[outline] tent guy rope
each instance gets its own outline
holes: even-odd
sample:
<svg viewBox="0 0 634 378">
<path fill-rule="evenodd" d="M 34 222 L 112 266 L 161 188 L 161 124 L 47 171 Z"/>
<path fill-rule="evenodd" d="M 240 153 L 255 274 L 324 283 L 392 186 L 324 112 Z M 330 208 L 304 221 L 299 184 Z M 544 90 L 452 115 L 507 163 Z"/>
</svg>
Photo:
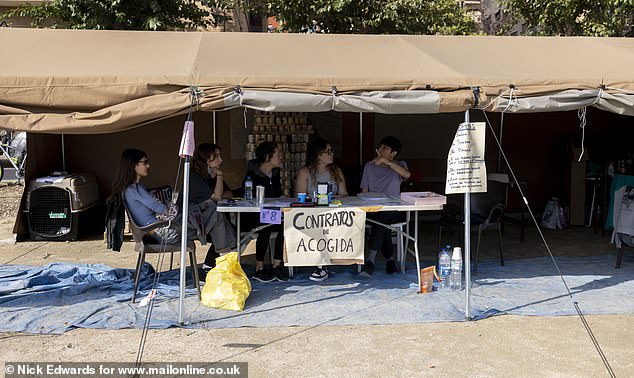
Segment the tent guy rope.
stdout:
<svg viewBox="0 0 634 378">
<path fill-rule="evenodd" d="M 525 195 L 505 153 L 489 119 L 484 110 L 481 110 L 484 116 L 502 156 L 517 188 L 524 203 L 544 245 L 557 272 L 564 286 L 569 297 L 573 301 L 573 305 L 583 324 L 601 359 L 611 377 L 616 377 L 607 358 L 603 352 L 590 326 L 587 322 L 582 311 L 579 306 L 577 301 L 573 297 L 572 293 L 557 263 L 537 221 Z"/>
<path fill-rule="evenodd" d="M 156 290 L 160 277 L 165 257 L 166 241 L 162 240 L 157 262 L 158 272 L 155 273 L 149 296 L 149 303 L 145 318 L 142 332 L 137 353 L 136 366 L 139 367 L 142 359 L 153 309 L 156 301 L 156 295 L 152 295 Z M 183 303 L 184 278 L 184 265 L 187 237 L 186 229 L 187 225 L 187 205 L 186 201 L 189 193 L 184 193 L 182 227 L 181 244 L 181 264 L 180 268 L 181 272 L 181 297 L 179 308 L 181 311 Z M 185 125 L 184 134 L 187 130 L 187 124 L 192 122 L 192 116 L 194 105 L 198 108 L 200 92 L 197 87 L 190 87 L 191 92 L 191 101 Z M 177 172 L 174 184 L 175 189 L 178 184 L 180 176 L 181 166 L 183 162 L 183 154 L 179 154 L 179 160 Z M 172 202 L 176 203 L 178 199 L 178 191 L 173 191 Z M 189 155 L 187 155 L 186 160 L 187 170 L 189 162 Z M 187 148 L 181 144 L 181 151 Z M 188 189 L 184 184 L 184 192 Z M 167 227 L 171 226 L 172 222 L 171 220 Z M 184 155 L 190 152 L 184 151 Z M 192 262 L 194 268 L 196 262 Z M 196 278 L 192 273 L 192 279 Z M 180 317 L 182 317 L 182 313 L 179 313 Z"/>
</svg>

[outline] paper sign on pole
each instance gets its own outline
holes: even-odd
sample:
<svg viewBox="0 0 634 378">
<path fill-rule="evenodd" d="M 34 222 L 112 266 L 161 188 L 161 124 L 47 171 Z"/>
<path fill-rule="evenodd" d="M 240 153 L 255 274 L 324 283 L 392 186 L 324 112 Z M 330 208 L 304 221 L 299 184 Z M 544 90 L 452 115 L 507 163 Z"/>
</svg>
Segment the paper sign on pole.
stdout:
<svg viewBox="0 0 634 378">
<path fill-rule="evenodd" d="M 446 194 L 487 192 L 487 180 L 486 167 L 484 158 L 485 150 L 485 122 L 477 122 L 475 123 L 461 123 L 456 133 L 448 155 L 447 164 L 447 169 Z"/>
<path fill-rule="evenodd" d="M 364 237 L 366 213 L 359 208 L 349 207 L 351 208 L 294 208 L 284 213 L 284 231 L 287 259 L 286 266 L 309 266 L 364 263 Z"/>
<path fill-rule="evenodd" d="M 179 151 L 179 155 L 182 159 L 186 156 L 192 157 L 195 149 L 194 128 L 194 122 L 189 120 L 184 123 L 184 127 L 180 146 Z"/>
</svg>

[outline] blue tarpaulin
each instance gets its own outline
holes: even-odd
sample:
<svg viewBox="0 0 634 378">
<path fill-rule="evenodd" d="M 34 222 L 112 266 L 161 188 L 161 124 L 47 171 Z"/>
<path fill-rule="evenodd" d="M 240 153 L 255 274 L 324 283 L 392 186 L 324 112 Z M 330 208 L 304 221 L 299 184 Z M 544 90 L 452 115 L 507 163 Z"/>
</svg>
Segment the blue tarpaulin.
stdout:
<svg viewBox="0 0 634 378">
<path fill-rule="evenodd" d="M 288 282 L 264 283 L 255 282 L 243 313 L 209 308 L 198 302 L 195 289 L 187 288 L 185 308 L 185 327 L 200 328 L 384 324 L 454 321 L 464 321 L 465 292 L 437 291 L 427 294 L 416 294 L 415 270 L 412 263 L 405 275 L 384 273 L 379 265 L 372 279 L 358 276 L 352 267 L 333 267 L 329 280 L 319 283 L 311 282 L 305 272 Z M 4 265 L 0 267 L 0 330 L 36 333 L 59 333 L 75 328 L 142 328 L 149 307 L 140 307 L 138 303 L 150 290 L 155 273 L 148 263 L 144 267 L 137 304 L 130 303 L 133 284 L 133 271 L 100 265 L 54 263 L 43 266 Z M 577 314 L 550 259 L 542 258 L 511 260 L 502 268 L 496 260 L 480 262 L 472 291 L 472 317 L 478 319 L 498 314 L 548 316 Z M 634 313 L 634 257 L 626 255 L 621 269 L 614 269 L 615 254 L 589 257 L 559 257 L 557 262 L 582 311 L 587 314 L 621 314 Z M 178 270 L 161 273 L 150 324 L 151 329 L 178 326 Z"/>
</svg>

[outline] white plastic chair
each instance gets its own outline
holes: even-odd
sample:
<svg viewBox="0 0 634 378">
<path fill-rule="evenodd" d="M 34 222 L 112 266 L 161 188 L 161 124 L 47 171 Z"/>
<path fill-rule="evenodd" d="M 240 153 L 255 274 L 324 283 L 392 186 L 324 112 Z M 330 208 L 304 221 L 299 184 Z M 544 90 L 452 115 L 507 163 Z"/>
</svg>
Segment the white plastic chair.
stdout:
<svg viewBox="0 0 634 378">
<path fill-rule="evenodd" d="M 391 233 L 392 242 L 396 249 L 396 260 L 400 267 L 401 274 L 404 274 L 405 268 L 405 264 L 407 256 L 406 249 L 405 237 L 393 230 Z M 407 224 L 407 222 L 400 222 L 388 225 L 391 227 L 400 230 L 400 232 L 404 232 L 404 228 Z M 359 273 L 363 269 L 361 264 L 356 265 Z M 370 225 L 366 225 L 366 229 L 370 229 Z"/>
</svg>

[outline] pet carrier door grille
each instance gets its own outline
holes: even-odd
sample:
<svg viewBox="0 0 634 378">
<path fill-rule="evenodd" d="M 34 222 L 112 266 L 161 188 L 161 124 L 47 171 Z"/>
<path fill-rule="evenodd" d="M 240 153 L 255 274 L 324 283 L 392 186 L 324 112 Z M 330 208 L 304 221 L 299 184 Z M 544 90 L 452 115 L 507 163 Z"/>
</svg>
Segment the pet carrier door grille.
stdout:
<svg viewBox="0 0 634 378">
<path fill-rule="evenodd" d="M 33 190 L 30 194 L 30 203 L 29 216 L 31 231 L 36 234 L 46 237 L 53 237 L 65 235 L 72 231 L 72 219 L 70 199 L 70 194 L 67 190 L 53 187 L 44 187 Z"/>
</svg>

